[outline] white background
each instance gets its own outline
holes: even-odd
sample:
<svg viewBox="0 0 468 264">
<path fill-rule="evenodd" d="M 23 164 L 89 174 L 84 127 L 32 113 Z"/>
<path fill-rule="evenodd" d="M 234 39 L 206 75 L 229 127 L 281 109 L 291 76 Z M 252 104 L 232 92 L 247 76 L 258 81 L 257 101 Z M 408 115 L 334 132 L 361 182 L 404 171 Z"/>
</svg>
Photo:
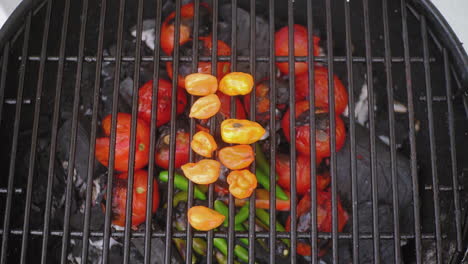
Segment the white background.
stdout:
<svg viewBox="0 0 468 264">
<path fill-rule="evenodd" d="M 431 0 L 437 7 L 444 16 L 458 36 L 458 37 L 462 43 L 467 43 L 463 46 L 468 53 L 468 18 L 465 17 L 468 12 L 468 0 Z M 0 0 L 0 28 L 6 20 L 9 15 L 14 9 L 21 0 Z M 351 1 L 359 1 L 357 0 L 348 0 Z"/>
</svg>

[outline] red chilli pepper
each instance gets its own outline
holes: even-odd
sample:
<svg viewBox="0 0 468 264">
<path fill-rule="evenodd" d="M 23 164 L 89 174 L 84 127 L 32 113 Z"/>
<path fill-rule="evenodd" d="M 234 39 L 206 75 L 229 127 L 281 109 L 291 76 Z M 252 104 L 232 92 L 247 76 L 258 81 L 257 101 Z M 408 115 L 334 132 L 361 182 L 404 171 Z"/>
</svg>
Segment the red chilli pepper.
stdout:
<svg viewBox="0 0 468 264">
<path fill-rule="evenodd" d="M 296 187 L 298 195 L 304 195 L 310 191 L 310 171 L 311 169 L 309 156 L 298 154 L 296 161 Z M 276 160 L 276 171 L 279 177 L 277 183 L 287 191 L 290 191 L 290 161 L 289 156 L 279 154 Z M 329 174 L 317 174 L 317 189 L 322 190 L 326 188 L 330 183 L 330 179 Z"/>
<path fill-rule="evenodd" d="M 169 122 L 171 118 L 172 92 L 172 85 L 168 80 L 160 79 L 158 83 L 157 112 L 157 119 L 156 126 L 159 127 Z M 149 81 L 142 86 L 139 90 L 139 94 L 138 113 L 139 117 L 145 121 L 149 124 L 151 120 L 152 95 L 153 85 L 153 81 Z M 177 90 L 177 114 L 183 113 L 187 103 L 186 93 L 180 86 Z"/>
<path fill-rule="evenodd" d="M 310 155 L 310 134 L 309 109 L 309 105 L 308 101 L 301 101 L 296 103 L 296 145 L 297 151 L 305 155 Z M 330 134 L 328 113 L 324 112 L 319 109 L 316 112 L 316 156 L 318 161 L 326 157 L 330 157 L 331 153 L 330 146 Z M 344 146 L 346 135 L 346 131 L 343 120 L 337 115 L 335 116 L 336 126 L 336 151 L 338 151 Z M 288 109 L 281 122 L 282 129 L 287 140 L 290 141 L 290 110 Z"/>
<path fill-rule="evenodd" d="M 328 96 L 328 70 L 326 67 L 316 66 L 314 70 L 314 79 L 315 87 L 314 85 L 315 103 L 316 107 L 322 108 L 328 110 L 329 105 Z M 333 77 L 334 81 L 335 112 L 335 114 L 339 114 L 343 113 L 347 106 L 348 100 L 348 94 L 346 89 L 343 84 L 338 78 L 335 74 Z M 309 95 L 309 80 L 308 73 L 304 73 L 295 77 L 295 82 L 296 86 L 296 101 L 304 100 L 308 99 Z"/>
</svg>

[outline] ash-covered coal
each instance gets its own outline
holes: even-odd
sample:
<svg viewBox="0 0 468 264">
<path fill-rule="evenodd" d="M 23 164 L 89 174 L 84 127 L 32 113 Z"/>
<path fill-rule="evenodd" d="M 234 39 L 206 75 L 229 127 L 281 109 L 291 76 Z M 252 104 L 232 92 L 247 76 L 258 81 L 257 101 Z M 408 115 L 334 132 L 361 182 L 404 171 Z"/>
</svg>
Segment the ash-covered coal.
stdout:
<svg viewBox="0 0 468 264">
<path fill-rule="evenodd" d="M 251 39 L 250 32 L 251 27 L 250 12 L 243 9 L 244 8 L 237 7 L 237 20 L 236 31 L 237 37 L 236 48 L 238 56 L 250 56 L 252 52 L 250 48 Z M 257 14 L 255 21 L 255 57 L 265 57 L 269 55 L 269 26 L 267 20 Z M 226 4 L 219 7 L 219 15 L 221 19 L 219 33 L 218 37 L 225 42 L 230 44 L 231 47 L 235 47 L 232 39 L 231 41 L 232 23 L 233 20 L 232 15 L 232 4 Z M 269 63 L 261 63 L 257 62 L 255 72 L 255 80 L 261 80 L 269 76 Z M 236 71 L 247 72 L 252 72 L 252 70 L 249 62 L 237 62 L 237 66 Z"/>
</svg>

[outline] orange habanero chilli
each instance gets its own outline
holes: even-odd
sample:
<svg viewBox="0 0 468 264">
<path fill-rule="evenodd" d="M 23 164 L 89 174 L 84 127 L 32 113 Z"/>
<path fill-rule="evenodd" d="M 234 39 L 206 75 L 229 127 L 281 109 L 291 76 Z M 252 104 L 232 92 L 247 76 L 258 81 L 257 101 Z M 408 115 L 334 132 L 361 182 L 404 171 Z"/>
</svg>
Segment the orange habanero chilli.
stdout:
<svg viewBox="0 0 468 264">
<path fill-rule="evenodd" d="M 202 231 L 208 231 L 218 227 L 224 222 L 225 216 L 221 214 L 216 211 L 211 209 L 204 206 L 193 206 L 187 211 L 188 220 L 191 226 L 196 229 Z"/>
<path fill-rule="evenodd" d="M 218 161 L 206 159 L 203 159 L 196 163 L 188 163 L 181 166 L 185 176 L 190 180 L 197 184 L 210 184 L 215 182 L 218 178 L 220 173 L 221 165 Z"/>
<path fill-rule="evenodd" d="M 221 134 L 222 138 L 226 143 L 239 144 L 250 144 L 254 143 L 260 139 L 265 133 L 265 129 L 261 125 L 256 122 L 251 121 L 247 120 L 233 119 L 226 119 L 221 124 Z"/>
<path fill-rule="evenodd" d="M 211 94 L 206 96 L 202 97 L 195 101 L 191 108 L 189 116 L 190 118 L 203 119 L 207 119 L 213 116 L 220 110 L 221 104 L 220 100 L 216 94 Z"/>
<path fill-rule="evenodd" d="M 253 76 L 247 73 L 239 72 L 233 72 L 229 73 L 222 78 L 219 84 L 219 90 L 225 94 L 230 96 L 243 95 L 249 94 L 252 91 L 254 84 Z"/>
<path fill-rule="evenodd" d="M 218 88 L 218 81 L 216 77 L 212 75 L 203 73 L 193 73 L 185 77 L 185 88 L 189 94 L 199 96 L 205 96 L 210 94 L 214 94 Z"/>
<path fill-rule="evenodd" d="M 194 152 L 204 157 L 211 158 L 212 156 L 212 152 L 216 150 L 217 149 L 217 145 L 212 135 L 204 131 L 199 131 L 194 135 L 191 143 L 191 147 Z"/>
<path fill-rule="evenodd" d="M 241 170 L 237 171 L 232 171 L 227 177 L 227 181 L 229 185 L 229 190 L 231 194 L 235 197 L 239 199 L 243 199 L 251 196 L 251 195 L 257 186 L 257 180 L 255 175 L 248 170 Z"/>
<path fill-rule="evenodd" d="M 224 166 L 232 170 L 236 170 L 243 169 L 249 166 L 255 159 L 255 155 L 251 146 L 249 145 L 238 145 L 234 146 L 226 147 L 219 151 L 218 155 L 219 159 Z"/>
</svg>

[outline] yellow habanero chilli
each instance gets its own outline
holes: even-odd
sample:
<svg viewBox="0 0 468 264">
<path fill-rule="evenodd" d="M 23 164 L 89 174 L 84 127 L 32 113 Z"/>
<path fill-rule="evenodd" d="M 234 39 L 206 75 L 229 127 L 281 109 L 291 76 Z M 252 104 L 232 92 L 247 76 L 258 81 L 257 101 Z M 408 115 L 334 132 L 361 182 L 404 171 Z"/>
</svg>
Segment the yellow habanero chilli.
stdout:
<svg viewBox="0 0 468 264">
<path fill-rule="evenodd" d="M 221 124 L 221 134 L 223 141 L 227 143 L 238 144 L 250 144 L 254 143 L 260 139 L 264 135 L 266 131 L 261 125 L 256 122 L 251 121 L 247 120 L 233 119 L 225 119 Z"/>
<path fill-rule="evenodd" d="M 188 220 L 191 226 L 196 229 L 202 231 L 208 231 L 218 227 L 224 222 L 225 216 L 211 209 L 204 206 L 193 206 L 188 210 L 187 214 Z"/>
<path fill-rule="evenodd" d="M 247 73 L 239 72 L 233 72 L 224 76 L 220 81 L 218 89 L 225 94 L 230 96 L 243 95 L 249 94 L 252 91 L 254 84 L 253 76 Z"/>
</svg>

